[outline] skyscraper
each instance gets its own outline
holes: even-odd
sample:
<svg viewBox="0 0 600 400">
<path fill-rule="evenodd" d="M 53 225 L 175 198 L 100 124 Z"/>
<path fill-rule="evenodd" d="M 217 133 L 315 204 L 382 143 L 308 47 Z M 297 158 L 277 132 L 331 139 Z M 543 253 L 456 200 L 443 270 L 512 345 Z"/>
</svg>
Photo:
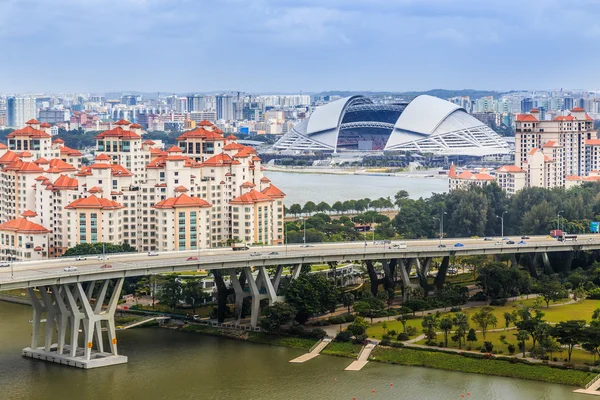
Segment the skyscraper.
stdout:
<svg viewBox="0 0 600 400">
<path fill-rule="evenodd" d="M 521 100 L 521 112 L 523 113 L 527 113 L 531 111 L 534 107 L 533 104 L 533 100 L 530 98 L 525 98 Z"/>
<path fill-rule="evenodd" d="M 194 95 L 188 95 L 187 98 L 187 111 L 190 112 L 199 111 L 203 111 L 203 96 L 201 95 L 196 94 Z"/>
<path fill-rule="evenodd" d="M 231 120 L 234 118 L 233 99 L 232 95 L 216 95 L 216 105 L 217 119 L 219 120 L 223 119 L 224 120 Z"/>
<path fill-rule="evenodd" d="M 31 119 L 36 119 L 36 99 L 32 97 L 9 97 L 7 100 L 7 126 L 12 127 L 21 128 L 25 126 L 25 122 Z"/>
</svg>

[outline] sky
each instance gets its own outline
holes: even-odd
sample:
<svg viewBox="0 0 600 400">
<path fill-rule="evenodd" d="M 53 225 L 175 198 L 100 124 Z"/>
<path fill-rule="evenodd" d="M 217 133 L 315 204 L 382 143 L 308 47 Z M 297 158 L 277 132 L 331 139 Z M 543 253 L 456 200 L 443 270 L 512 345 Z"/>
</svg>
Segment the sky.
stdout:
<svg viewBox="0 0 600 400">
<path fill-rule="evenodd" d="M 600 52 L 596 51 L 600 37 L 600 0 L 211 0 L 0 0 L 0 93 L 23 92 L 92 92 L 129 91 L 186 93 L 236 90 L 253 93 L 284 92 L 315 92 L 328 90 L 401 91 L 434 89 L 548 89 L 555 88 L 600 89 Z"/>
</svg>

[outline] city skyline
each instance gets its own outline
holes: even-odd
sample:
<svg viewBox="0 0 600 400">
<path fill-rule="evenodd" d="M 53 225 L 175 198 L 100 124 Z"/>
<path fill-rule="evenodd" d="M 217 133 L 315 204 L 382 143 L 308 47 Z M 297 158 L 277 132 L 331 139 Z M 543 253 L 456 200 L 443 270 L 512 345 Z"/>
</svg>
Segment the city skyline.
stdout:
<svg viewBox="0 0 600 400">
<path fill-rule="evenodd" d="M 595 21 L 600 9 L 600 4 L 589 1 L 566 5 L 556 1 L 482 3 L 472 0 L 451 3 L 439 0 L 390 2 L 374 1 L 367 6 L 357 1 L 294 2 L 265 0 L 257 2 L 231 0 L 219 3 L 141 0 L 77 2 L 72 0 L 52 0 L 28 6 L 24 3 L 4 2 L 0 4 L 0 41 L 6 61 L 0 67 L 0 92 L 96 92 L 119 91 L 170 92 L 205 92 L 239 90 L 249 92 L 316 92 L 349 88 L 358 91 L 420 91 L 438 87 L 507 90 L 521 88 L 600 87 L 594 68 L 597 56 L 590 51 L 600 33 L 600 25 Z M 585 61 L 574 66 L 571 57 L 556 57 L 552 49 L 568 48 L 570 54 L 585 54 Z"/>
</svg>

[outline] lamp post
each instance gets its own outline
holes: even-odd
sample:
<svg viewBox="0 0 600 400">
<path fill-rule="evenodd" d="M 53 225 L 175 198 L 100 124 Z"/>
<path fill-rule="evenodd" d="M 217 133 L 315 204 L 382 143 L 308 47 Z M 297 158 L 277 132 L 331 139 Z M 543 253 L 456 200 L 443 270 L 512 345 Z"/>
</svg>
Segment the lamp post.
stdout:
<svg viewBox="0 0 600 400">
<path fill-rule="evenodd" d="M 303 245 L 306 246 L 306 219 L 307 218 L 303 217 Z"/>
<path fill-rule="evenodd" d="M 373 214 L 372 219 L 372 225 L 371 225 L 373 229 L 372 228 L 373 232 L 373 244 L 375 244 L 375 226 L 374 228 L 375 218 Z"/>
<path fill-rule="evenodd" d="M 563 211 L 565 210 L 560 210 L 557 215 L 557 230 L 560 230 L 560 221 L 561 213 L 565 212 Z"/>
<path fill-rule="evenodd" d="M 504 238 L 504 214 L 508 213 L 506 212 L 508 211 L 503 211 L 501 215 L 502 216 L 495 216 L 500 219 L 501 219 L 501 230 L 502 242 Z"/>
<path fill-rule="evenodd" d="M 440 224 L 440 245 L 443 238 L 443 236 L 444 228 L 443 230 L 444 215 L 447 215 L 447 212 L 443 212 L 441 213 Z"/>
<path fill-rule="evenodd" d="M 286 254 L 287 256 L 288 246 L 288 242 L 287 229 L 287 225 L 284 220 L 284 236 L 285 248 Z"/>
</svg>

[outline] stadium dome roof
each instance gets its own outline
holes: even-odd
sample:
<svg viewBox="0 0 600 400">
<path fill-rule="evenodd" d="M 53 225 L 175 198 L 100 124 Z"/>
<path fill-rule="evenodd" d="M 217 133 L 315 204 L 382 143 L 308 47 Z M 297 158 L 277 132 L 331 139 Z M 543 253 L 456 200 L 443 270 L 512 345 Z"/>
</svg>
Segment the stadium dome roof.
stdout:
<svg viewBox="0 0 600 400">
<path fill-rule="evenodd" d="M 274 146 L 275 150 L 328 151 L 338 152 L 349 151 L 403 151 L 439 155 L 461 155 L 482 156 L 496 154 L 507 154 L 511 151 L 505 140 L 482 122 L 470 115 L 462 108 L 450 102 L 427 95 L 420 95 L 408 103 L 374 104 L 371 99 L 363 96 L 351 96 L 329 103 L 314 110 L 308 119 L 303 120 L 281 138 Z"/>
</svg>

